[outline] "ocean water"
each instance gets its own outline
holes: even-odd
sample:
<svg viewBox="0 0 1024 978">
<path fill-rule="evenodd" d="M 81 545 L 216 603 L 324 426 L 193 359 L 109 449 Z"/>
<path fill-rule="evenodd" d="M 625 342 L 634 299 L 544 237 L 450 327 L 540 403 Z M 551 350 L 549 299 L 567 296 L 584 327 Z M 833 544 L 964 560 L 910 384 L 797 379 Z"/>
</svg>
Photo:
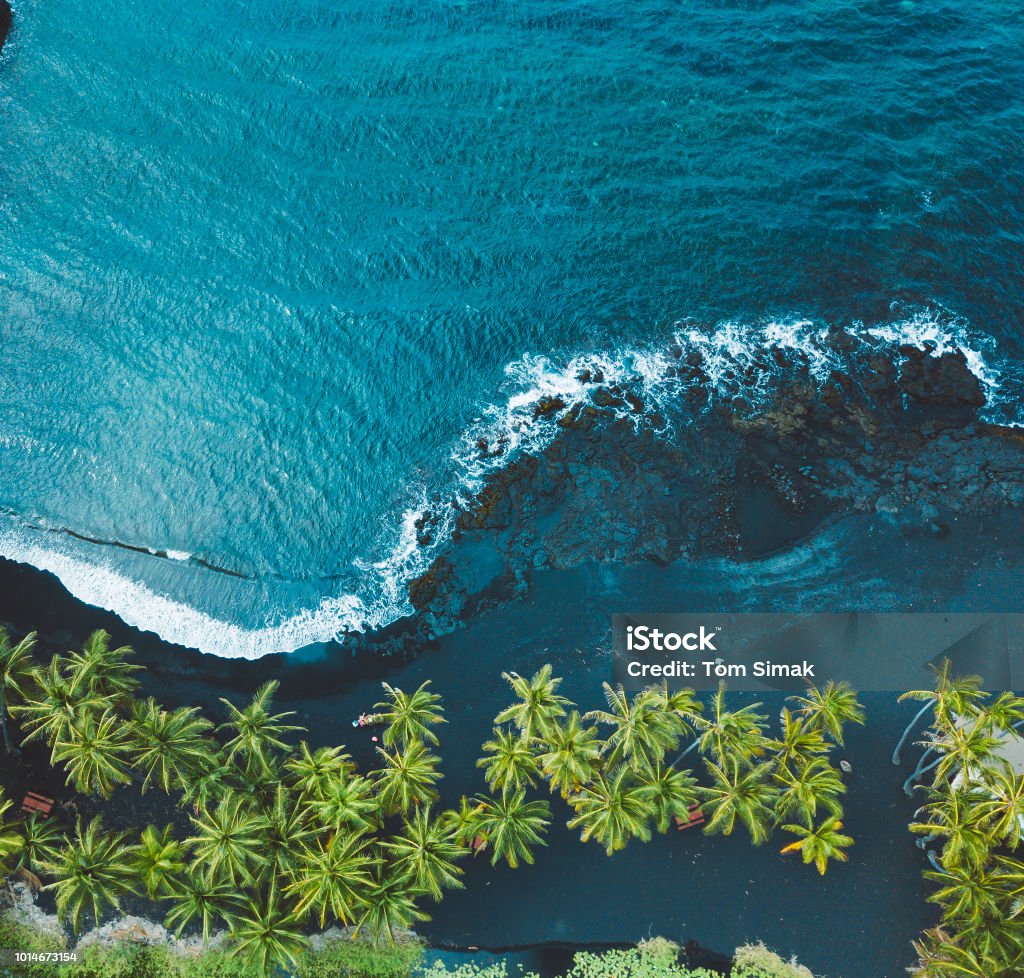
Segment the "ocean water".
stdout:
<svg viewBox="0 0 1024 978">
<path fill-rule="evenodd" d="M 170 640 L 224 656 L 254 657 L 329 639 L 350 628 L 381 625 L 406 612 L 405 585 L 433 556 L 415 545 L 416 514 L 472 490 L 486 474 L 470 449 L 478 437 L 505 437 L 509 458 L 550 436 L 530 407 L 544 393 L 584 397 L 574 373 L 594 363 L 657 399 L 679 397 L 659 369 L 672 338 L 715 354 L 721 381 L 767 346 L 799 346 L 823 372 L 843 364 L 823 338 L 829 324 L 854 325 L 865 340 L 893 350 L 902 340 L 964 350 L 986 390 L 993 419 L 1017 422 L 1024 305 L 1024 20 L 1011 4 L 993 2 L 634 3 L 630 2 L 419 2 L 212 0 L 181 15 L 163 4 L 21 0 L 0 64 L 0 554 L 54 571 L 74 593 Z"/>
</svg>

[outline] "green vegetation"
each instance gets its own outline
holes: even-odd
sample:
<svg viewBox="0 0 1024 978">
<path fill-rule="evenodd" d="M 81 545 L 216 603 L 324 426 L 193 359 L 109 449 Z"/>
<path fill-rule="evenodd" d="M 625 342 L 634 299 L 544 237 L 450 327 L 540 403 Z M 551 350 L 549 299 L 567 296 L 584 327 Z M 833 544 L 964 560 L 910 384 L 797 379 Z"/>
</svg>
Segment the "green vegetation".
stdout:
<svg viewBox="0 0 1024 978">
<path fill-rule="evenodd" d="M 204 944 L 220 928 L 229 932 L 226 944 L 195 959 L 151 947 L 87 948 L 67 977 L 263 978 L 283 965 L 298 978 L 405 978 L 423 953 L 403 932 L 428 917 L 425 905 L 462 885 L 460 860 L 484 852 L 492 863 L 531 864 L 553 818 L 550 797 L 566 805 L 566 824 L 611 853 L 687 822 L 692 805 L 702 806 L 708 835 L 742 832 L 759 845 L 779 830 L 792 836 L 783 848 L 824 874 L 832 862 L 844 862 L 853 840 L 843 832 L 843 780 L 831 760 L 848 723 L 863 723 L 863 712 L 849 686 L 832 683 L 786 701 L 776 733 L 756 702 L 732 709 L 723 684 L 705 707 L 692 691 L 653 686 L 632 695 L 605 684 L 605 705 L 586 713 L 558 692 L 561 682 L 546 665 L 530 678 L 505 673 L 514 701 L 499 713 L 478 763 L 488 788 L 450 809 L 440 807 L 442 701 L 426 682 L 411 694 L 387 684 L 371 720 L 383 728 L 376 767 L 361 772 L 341 746 L 310 747 L 287 712 L 273 712 L 274 683 L 267 683 L 242 707 L 224 699 L 225 716 L 218 727 L 194 708 L 165 709 L 153 698 L 140 699 L 130 648 L 111 649 L 106 633 L 96 632 L 81 650 L 37 665 L 31 657 L 35 635 L 15 643 L 0 629 L 0 706 L 5 752 L 18 754 L 7 718 L 12 715 L 29 741 L 43 742 L 75 791 L 106 799 L 125 787 L 162 792 L 187 811 L 190 829 L 179 838 L 173 826 L 145 826 L 140 833 L 109 832 L 100 817 L 77 821 L 67 836 L 56 821 L 34 815 L 14 820 L 11 803 L 0 796 L 0 876 L 14 876 L 53 892 L 61 920 L 76 933 L 119 908 L 130 893 L 163 905 L 168 928 L 201 930 Z M 1024 972 L 1024 864 L 1016 857 L 1024 835 L 1024 779 L 1006 762 L 1004 746 L 1024 723 L 1024 697 L 983 692 L 978 677 L 955 677 L 947 662 L 938 670 L 934 688 L 906 693 L 929 717 L 924 755 L 908 782 L 930 777 L 912 831 L 941 846 L 925 876 L 937 885 L 929 899 L 942 908 L 941 924 L 916 943 L 919 978 L 1012 978 Z M 702 978 L 707 972 L 682 968 L 674 944 L 651 942 L 632 950 L 577 956 L 568 978 Z M 737 950 L 733 978 L 807 978 L 809 972 L 756 945 Z M 17 933 L 1 922 L 0 946 L 60 948 L 61 936 Z M 310 954 L 309 928 L 348 924 L 365 941 L 331 940 Z M 452 978 L 503 978 L 503 970 L 463 967 Z M 445 970 L 434 964 L 427 978 L 444 978 Z M 691 754 L 699 767 L 678 766 Z"/>
<path fill-rule="evenodd" d="M 564 978 L 720 978 L 719 973 L 703 968 L 690 968 L 681 963 L 679 946 L 664 939 L 657 938 L 642 943 L 635 948 L 610 950 L 599 953 L 581 952 L 576 954 Z M 787 962 L 762 945 L 749 945 L 737 949 L 731 967 L 731 978 L 815 978 L 807 969 L 793 962 Z M 435 961 L 422 971 L 422 978 L 508 978 L 508 967 L 503 963 L 484 966 L 470 963 L 447 969 L 441 961 Z M 538 978 L 528 972 L 522 978 Z"/>
<path fill-rule="evenodd" d="M 418 940 L 380 946 L 341 938 L 327 938 L 301 956 L 292 971 L 293 978 L 407 978 L 415 972 L 422 978 L 510 978 L 505 962 L 482 966 L 471 961 L 449 968 L 436 959 L 423 967 L 430 954 Z M 78 951 L 78 962 L 60 965 L 62 978 L 258 978 L 258 970 L 224 951 L 211 949 L 196 957 L 175 953 L 164 947 L 125 943 L 113 946 L 93 946 Z M 679 946 L 658 937 L 641 943 L 637 948 L 577 953 L 565 978 L 722 978 L 718 973 L 704 968 L 690 968 L 681 963 Z M 811 972 L 794 962 L 787 962 L 762 945 L 749 945 L 736 949 L 731 972 L 732 978 L 814 978 Z M 62 951 L 67 944 L 61 935 L 39 933 L 0 919 L 0 946 L 39 951 Z M 17 978 L 42 978 L 53 974 L 54 964 L 21 964 Z M 521 978 L 537 978 L 536 974 L 526 973 Z"/>
<path fill-rule="evenodd" d="M 947 660 L 938 671 L 934 690 L 911 691 L 902 698 L 922 700 L 931 711 L 925 754 L 911 779 L 934 770 L 931 783 L 921 787 L 927 798 L 910 830 L 942 845 L 938 857 L 931 853 L 933 868 L 924 875 L 938 886 L 929 898 L 942 909 L 941 925 L 925 934 L 915 945 L 920 960 L 914 974 L 922 978 L 1014 978 L 1024 971 L 1024 864 L 1015 855 L 1024 840 L 1024 778 L 1014 773 L 1001 748 L 1024 721 L 1024 699 L 1007 692 L 995 698 L 981 689 L 978 676 L 953 677 Z"/>
<path fill-rule="evenodd" d="M 423 945 L 417 940 L 406 940 L 393 945 L 374 946 L 366 943 L 341 939 L 327 940 L 314 954 L 307 954 L 302 957 L 294 973 L 296 978 L 339 978 L 344 975 L 353 978 L 407 978 L 420 964 L 424 955 Z"/>
<path fill-rule="evenodd" d="M 25 689 L 31 681 L 32 671 L 31 651 L 34 646 L 36 637 L 34 633 L 29 634 L 19 643 L 12 645 L 8 633 L 0 628 L 0 724 L 6 752 L 10 754 L 18 753 L 11 740 L 8 727 L 8 705 L 9 701 L 23 697 Z"/>
<path fill-rule="evenodd" d="M 731 835 L 741 825 L 757 845 L 777 829 L 797 837 L 784 851 L 797 850 L 822 873 L 853 841 L 840 833 L 844 784 L 829 760 L 847 722 L 862 722 L 861 706 L 845 684 L 810 690 L 783 713 L 778 738 L 756 703 L 730 710 L 724 685 L 713 698 L 708 716 L 693 691 L 651 687 L 632 695 L 605 684 L 605 707 L 584 713 L 558 691 L 562 681 L 546 665 L 530 678 L 505 673 L 514 701 L 499 714 L 478 763 L 489 788 L 449 810 L 439 806 L 441 698 L 425 683 L 411 694 L 387 684 L 370 720 L 383 728 L 376 768 L 360 771 L 342 747 L 310 747 L 288 712 L 274 712 L 275 682 L 265 683 L 246 705 L 223 700 L 225 715 L 218 727 L 195 708 L 166 709 L 153 698 L 137 698 L 139 683 L 129 647 L 111 648 L 106 633 L 96 632 L 81 650 L 31 665 L 32 635 L 15 646 L 0 632 L 0 704 L 18 720 L 27 740 L 43 742 L 75 791 L 106 799 L 129 784 L 141 792 L 161 791 L 187 810 L 191 828 L 179 838 L 173 827 L 146 826 L 138 833 L 109 832 L 99 817 L 76 823 L 68 837 L 35 816 L 0 830 L 1 869 L 41 884 L 55 894 L 59 917 L 76 933 L 119 908 L 130 893 L 163 905 L 168 928 L 228 932 L 227 958 L 261 976 L 304 960 L 310 926 L 349 925 L 375 945 L 397 944 L 403 931 L 429 918 L 424 904 L 461 885 L 461 859 L 482 853 L 513 868 L 532 863 L 553 818 L 548 795 L 558 795 L 568 807 L 567 824 L 612 854 L 635 839 L 643 841 L 688 820 L 691 806 L 704 805 L 707 834 Z M 691 751 L 702 762 L 699 772 L 677 766 Z"/>
</svg>

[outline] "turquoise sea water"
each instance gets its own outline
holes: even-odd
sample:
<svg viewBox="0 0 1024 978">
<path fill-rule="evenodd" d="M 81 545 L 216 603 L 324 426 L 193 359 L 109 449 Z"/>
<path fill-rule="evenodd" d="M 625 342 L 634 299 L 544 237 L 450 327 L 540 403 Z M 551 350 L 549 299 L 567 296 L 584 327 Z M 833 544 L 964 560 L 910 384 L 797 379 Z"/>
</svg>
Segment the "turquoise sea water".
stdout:
<svg viewBox="0 0 1024 978">
<path fill-rule="evenodd" d="M 991 2 L 636 3 L 626 2 L 228 2 L 169 9 L 165 4 L 21 0 L 0 71 L 0 553 L 54 570 L 75 593 L 169 639 L 224 655 L 254 656 L 326 639 L 363 621 L 380 625 L 405 611 L 403 584 L 430 557 L 415 549 L 412 520 L 428 499 L 448 499 L 480 479 L 463 446 L 495 428 L 527 447 L 536 436 L 522 407 L 541 391 L 572 392 L 577 357 L 650 383 L 658 349 L 682 327 L 732 356 L 770 340 L 804 344 L 819 324 L 862 321 L 889 342 L 929 337 L 969 349 L 1000 417 L 1012 419 L 1021 342 L 1024 197 L 1024 21 L 1011 4 Z"/>
</svg>

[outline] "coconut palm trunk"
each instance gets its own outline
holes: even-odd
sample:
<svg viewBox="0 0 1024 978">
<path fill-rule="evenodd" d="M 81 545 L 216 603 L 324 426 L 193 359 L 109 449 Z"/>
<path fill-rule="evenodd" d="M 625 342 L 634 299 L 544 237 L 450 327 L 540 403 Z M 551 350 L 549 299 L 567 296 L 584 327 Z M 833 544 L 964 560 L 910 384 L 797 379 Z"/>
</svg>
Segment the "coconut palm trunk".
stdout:
<svg viewBox="0 0 1024 978">
<path fill-rule="evenodd" d="M 899 765 L 901 762 L 901 752 L 905 744 L 913 729 L 921 718 L 932 708 L 933 704 L 930 700 L 917 713 L 904 730 L 896 746 L 892 755 L 892 761 L 893 765 Z"/>
<path fill-rule="evenodd" d="M 670 766 L 674 768 L 675 766 L 699 746 L 700 740 L 698 737 L 683 751 L 677 756 Z"/>
</svg>

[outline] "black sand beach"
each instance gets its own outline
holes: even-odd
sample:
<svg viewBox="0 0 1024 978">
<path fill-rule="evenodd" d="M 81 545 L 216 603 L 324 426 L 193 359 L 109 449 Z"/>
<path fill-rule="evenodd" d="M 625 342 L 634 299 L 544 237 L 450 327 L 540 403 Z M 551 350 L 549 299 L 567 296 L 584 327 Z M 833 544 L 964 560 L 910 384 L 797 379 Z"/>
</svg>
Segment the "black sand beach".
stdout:
<svg viewBox="0 0 1024 978">
<path fill-rule="evenodd" d="M 849 862 L 820 879 L 814 871 L 780 855 L 773 841 L 756 850 L 743 838 L 720 839 L 673 832 L 607 858 L 599 846 L 581 844 L 564 826 L 565 814 L 557 799 L 549 846 L 538 851 L 536 866 L 510 871 L 478 860 L 467 865 L 465 890 L 450 893 L 420 930 L 433 944 L 498 948 L 548 942 L 634 941 L 654 934 L 726 952 L 743 941 L 759 939 L 804 962 L 820 975 L 868 978 L 899 975 L 911 959 L 910 939 L 935 920 L 921 875 L 925 860 L 905 828 L 916 805 L 899 790 L 908 769 L 892 767 L 888 755 L 913 709 L 895 703 L 895 693 L 864 694 L 869 723 L 851 732 L 846 753 L 853 766 L 847 801 L 847 826 L 857 841 Z M 450 724 L 443 729 L 443 797 L 450 802 L 484 787 L 474 762 L 496 712 L 509 700 L 501 670 L 528 672 L 549 660 L 565 679 L 564 691 L 587 709 L 599 705 L 600 683 L 608 677 L 608 608 L 672 609 L 717 591 L 724 568 L 588 565 L 573 570 L 539 573 L 527 598 L 483 613 L 466 627 L 420 647 L 408 661 L 325 648 L 248 662 L 229 662 L 167 645 L 73 599 L 52 577 L 7 562 L 0 567 L 0 620 L 38 628 L 47 647 L 75 647 L 93 628 L 106 627 L 117 641 L 132 644 L 146 667 L 145 689 L 169 705 L 200 704 L 212 717 L 221 718 L 221 695 L 238 702 L 268 677 L 282 680 L 277 707 L 295 711 L 312 744 L 345 743 L 360 761 L 373 756 L 368 732 L 353 729 L 351 721 L 378 699 L 380 677 L 410 689 L 429 677 L 444 696 Z M 832 606 L 942 610 L 1012 610 L 1017 591 L 1012 553 L 1001 546 L 1020 525 L 1016 512 L 954 528 L 940 546 L 957 561 L 936 561 L 938 542 L 927 536 L 900 537 L 881 524 L 874 529 L 888 535 L 889 549 L 847 553 L 841 573 L 848 587 L 818 576 L 815 595 L 794 571 L 762 564 L 748 582 L 719 599 L 737 608 L 797 601 L 822 606 L 831 592 Z M 759 696 L 769 714 L 781 706 L 782 693 Z M 872 526 L 859 525 L 844 538 L 872 539 Z M 831 544 L 842 546 L 844 526 L 837 526 Z"/>
</svg>

